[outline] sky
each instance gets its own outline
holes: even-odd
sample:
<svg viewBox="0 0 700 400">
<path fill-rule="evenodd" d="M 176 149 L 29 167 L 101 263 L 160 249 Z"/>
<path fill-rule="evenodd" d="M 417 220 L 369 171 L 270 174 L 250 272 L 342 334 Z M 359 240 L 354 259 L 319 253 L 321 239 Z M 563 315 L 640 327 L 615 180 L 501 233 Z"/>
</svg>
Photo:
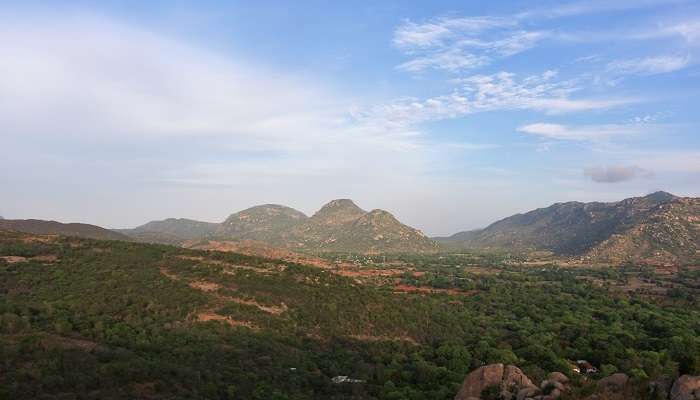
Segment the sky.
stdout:
<svg viewBox="0 0 700 400">
<path fill-rule="evenodd" d="M 553 1 L 341 1 L 23 1 L 2 1 L 0 7 L 0 214 L 6 218 L 35 218 L 90 223 L 112 228 L 131 227 L 156 219 L 183 217 L 220 223 L 230 214 L 260 203 L 284 204 L 310 214 L 334 198 L 352 198 L 361 208 L 390 210 L 403 222 L 436 236 L 481 227 L 508 215 L 564 201 L 614 201 L 663 189 L 681 196 L 700 196 L 700 2 L 679 0 Z"/>
</svg>

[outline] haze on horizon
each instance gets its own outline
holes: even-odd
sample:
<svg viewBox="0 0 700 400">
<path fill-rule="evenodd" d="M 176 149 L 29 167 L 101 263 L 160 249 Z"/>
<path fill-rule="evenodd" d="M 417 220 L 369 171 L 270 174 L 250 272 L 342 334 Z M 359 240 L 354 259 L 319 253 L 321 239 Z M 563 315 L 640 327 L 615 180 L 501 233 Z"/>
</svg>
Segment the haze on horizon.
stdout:
<svg viewBox="0 0 700 400">
<path fill-rule="evenodd" d="M 351 198 L 363 209 L 381 208 L 433 236 L 484 226 L 505 216 L 562 201 L 613 201 L 662 189 L 680 196 L 700 196 L 700 113 L 700 4 L 695 1 L 585 1 L 561 2 L 500 2 L 493 4 L 452 1 L 419 2 L 303 3 L 291 10 L 273 1 L 198 2 L 62 1 L 48 7 L 37 1 L 7 1 L 0 5 L 0 184 L 3 188 L 0 214 L 6 218 L 36 218 L 89 223 L 110 227 L 131 227 L 156 219 L 176 216 L 220 223 L 231 213 L 262 203 L 283 204 L 311 214 L 331 199 Z"/>
</svg>

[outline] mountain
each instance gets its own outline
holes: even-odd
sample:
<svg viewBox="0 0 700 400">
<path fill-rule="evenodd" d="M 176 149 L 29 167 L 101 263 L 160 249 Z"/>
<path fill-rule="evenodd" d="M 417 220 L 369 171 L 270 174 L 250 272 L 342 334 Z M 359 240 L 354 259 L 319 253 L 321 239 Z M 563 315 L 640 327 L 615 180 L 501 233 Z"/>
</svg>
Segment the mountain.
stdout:
<svg viewBox="0 0 700 400">
<path fill-rule="evenodd" d="M 337 199 L 329 202 L 310 217 L 294 209 L 280 205 L 269 204 L 252 207 L 232 215 L 223 222 L 211 237 L 218 240 L 230 241 L 250 240 L 263 242 L 270 245 L 298 251 L 313 252 L 359 252 L 366 253 L 389 252 L 419 252 L 436 250 L 438 245 L 419 231 L 401 223 L 388 212 L 380 210 L 366 211 L 360 208 L 351 199 Z"/>
<path fill-rule="evenodd" d="M 10 220 L 2 219 L 0 222 L 0 230 L 5 230 L 37 234 L 46 234 L 72 236 L 94 239 L 111 240 L 122 240 L 127 241 L 131 239 L 126 235 L 93 225 L 78 223 L 62 223 L 55 221 L 49 221 L 32 219 L 20 220 Z"/>
<path fill-rule="evenodd" d="M 192 246 L 192 241 L 256 241 L 271 246 L 290 250 L 308 252 L 356 252 L 367 253 L 390 252 L 421 252 L 438 250 L 438 245 L 419 231 L 403 224 L 387 211 L 379 210 L 366 211 L 360 208 L 351 199 L 337 199 L 329 202 L 310 217 L 299 211 L 283 205 L 271 204 L 258 205 L 233 214 L 220 224 L 172 218 L 161 221 L 153 221 L 133 229 L 124 229 L 116 231 L 142 242 Z"/>
<path fill-rule="evenodd" d="M 698 198 L 680 198 L 665 192 L 657 192 L 646 196 L 626 199 L 618 202 L 606 203 L 597 202 L 587 203 L 576 202 L 558 203 L 551 206 L 512 216 L 496 222 L 479 231 L 461 232 L 447 238 L 437 238 L 441 243 L 468 248 L 487 249 L 500 249 L 521 251 L 536 250 L 547 250 L 559 255 L 588 257 L 597 260 L 634 261 L 647 260 L 660 253 L 657 261 L 664 260 L 674 261 L 693 258 L 700 247 L 698 232 Z"/>
<path fill-rule="evenodd" d="M 169 218 L 164 220 L 152 221 L 132 229 L 122 229 L 117 231 L 143 242 L 169 244 L 178 244 L 186 240 L 201 238 L 211 234 L 218 228 L 219 224 L 182 218 Z"/>
<path fill-rule="evenodd" d="M 340 199 L 329 202 L 305 222 L 293 228 L 288 236 L 287 246 L 298 250 L 372 253 L 387 252 L 421 252 L 437 250 L 437 243 L 427 237 L 420 231 L 400 223 L 393 215 L 386 211 L 377 209 L 367 212 L 358 207 L 351 199 Z"/>
<path fill-rule="evenodd" d="M 219 225 L 213 234 L 213 237 L 230 240 L 254 240 L 261 241 L 276 245 L 284 244 L 285 233 L 293 227 L 307 220 L 307 216 L 301 212 L 292 208 L 281 205 L 271 204 L 266 204 L 252 207 L 242 211 L 230 215 L 224 222 Z"/>
<path fill-rule="evenodd" d="M 641 260 L 656 264 L 672 264 L 693 261 L 697 262 L 700 258 L 700 198 L 679 198 L 657 205 L 637 223 L 611 236 L 595 246 L 587 252 L 587 258 L 617 262 Z"/>
</svg>

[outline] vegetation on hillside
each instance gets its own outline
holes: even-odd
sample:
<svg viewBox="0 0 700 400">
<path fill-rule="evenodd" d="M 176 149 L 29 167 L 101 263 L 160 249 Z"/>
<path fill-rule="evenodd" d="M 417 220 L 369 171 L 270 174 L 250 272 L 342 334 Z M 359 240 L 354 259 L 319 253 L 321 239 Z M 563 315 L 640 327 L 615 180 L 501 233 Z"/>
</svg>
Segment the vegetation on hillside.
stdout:
<svg viewBox="0 0 700 400">
<path fill-rule="evenodd" d="M 683 270 L 678 288 L 687 292 L 665 298 L 663 304 L 637 293 L 613 291 L 592 278 L 613 282 L 625 277 L 604 277 L 615 271 L 593 270 L 581 274 L 554 266 L 523 269 L 502 261 L 470 257 L 470 265 L 460 256 L 406 256 L 400 261 L 413 264 L 414 271 L 445 280 L 413 283 L 427 286 L 465 282 L 472 292 L 398 293 L 392 285 L 363 284 L 329 270 L 231 253 L 204 252 L 157 245 L 1 233 L 0 242 L 0 398 L 114 398 L 331 399 L 367 398 L 396 399 L 452 399 L 467 372 L 486 363 L 502 362 L 520 365 L 534 379 L 554 370 L 568 371 L 568 360 L 587 359 L 607 374 L 617 370 L 627 372 L 640 382 L 659 376 L 700 372 L 700 314 L 693 286 L 698 283 L 697 270 Z M 346 375 L 365 383 L 333 383 L 332 377 Z"/>
</svg>

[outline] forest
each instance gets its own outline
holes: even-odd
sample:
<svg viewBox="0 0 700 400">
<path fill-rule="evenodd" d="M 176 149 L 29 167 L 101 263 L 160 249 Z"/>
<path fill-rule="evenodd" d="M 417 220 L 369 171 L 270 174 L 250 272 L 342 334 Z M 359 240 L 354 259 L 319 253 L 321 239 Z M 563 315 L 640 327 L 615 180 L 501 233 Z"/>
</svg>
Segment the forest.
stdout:
<svg viewBox="0 0 700 400">
<path fill-rule="evenodd" d="M 661 377 L 700 373 L 700 309 L 697 295 L 699 271 L 687 268 L 668 278 L 641 266 L 572 269 L 553 264 L 529 267 L 505 255 L 447 254 L 370 258 L 357 256 L 357 268 L 405 268 L 391 283 L 364 281 L 326 269 L 232 253 L 197 251 L 168 246 L 1 232 L 0 237 L 0 399 L 212 398 L 218 399 L 453 399 L 466 373 L 480 366 L 497 362 L 519 365 L 532 379 L 541 379 L 550 371 L 562 371 L 576 379 L 570 361 L 584 359 L 598 367 L 597 378 L 622 370 L 640 384 Z M 456 290 L 444 292 L 402 292 L 394 289 L 397 285 Z M 626 290 L 632 280 L 663 291 L 663 297 L 653 290 Z M 356 381 L 335 383 L 336 376 L 347 376 Z"/>
</svg>

